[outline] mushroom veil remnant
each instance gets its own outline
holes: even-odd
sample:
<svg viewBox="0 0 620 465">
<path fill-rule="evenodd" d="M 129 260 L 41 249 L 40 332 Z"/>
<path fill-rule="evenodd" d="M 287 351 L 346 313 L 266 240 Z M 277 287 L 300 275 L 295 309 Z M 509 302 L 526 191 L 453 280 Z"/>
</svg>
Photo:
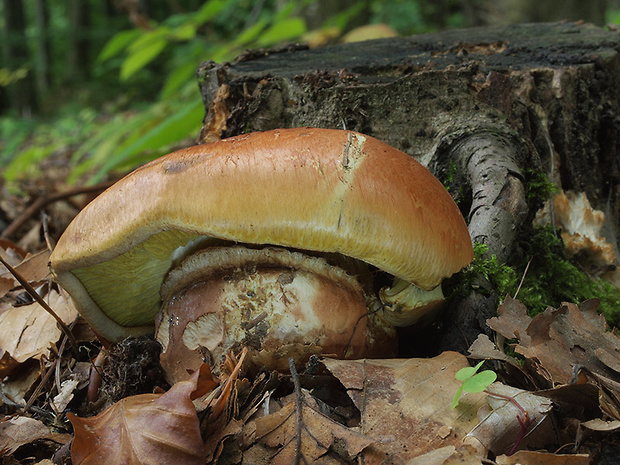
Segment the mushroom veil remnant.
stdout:
<svg viewBox="0 0 620 465">
<path fill-rule="evenodd" d="M 165 353 L 191 354 L 212 363 L 227 349 L 239 342 L 254 350 L 258 358 L 277 365 L 279 359 L 317 352 L 352 358 L 380 356 L 393 348 L 393 325 L 408 326 L 432 313 L 443 300 L 440 282 L 473 260 L 471 241 L 464 219 L 449 194 L 435 177 L 411 157 L 369 136 L 346 130 L 299 128 L 255 133 L 181 150 L 151 162 L 126 176 L 85 207 L 65 231 L 52 255 L 50 265 L 59 283 L 70 293 L 82 315 L 99 335 L 111 341 L 152 332 L 157 319 L 159 338 Z"/>
</svg>

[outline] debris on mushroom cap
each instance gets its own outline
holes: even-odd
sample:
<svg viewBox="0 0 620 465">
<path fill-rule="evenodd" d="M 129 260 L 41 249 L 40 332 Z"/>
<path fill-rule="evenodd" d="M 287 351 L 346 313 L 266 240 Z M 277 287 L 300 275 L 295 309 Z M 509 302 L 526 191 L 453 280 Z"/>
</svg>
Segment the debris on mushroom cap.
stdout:
<svg viewBox="0 0 620 465">
<path fill-rule="evenodd" d="M 458 271 L 474 257 L 466 224 L 454 202 L 438 180 L 409 156 L 371 137 L 351 131 L 299 128 L 250 134 L 182 150 L 156 160 L 134 171 L 98 197 L 77 216 L 60 239 L 50 261 L 58 282 L 70 292 L 82 314 L 98 333 L 111 340 L 152 331 L 152 322 L 160 306 L 159 289 L 168 271 L 185 256 L 196 250 L 221 241 L 282 246 L 305 250 L 337 253 L 364 261 L 392 275 L 427 290 L 435 289 L 444 278 Z"/>
</svg>

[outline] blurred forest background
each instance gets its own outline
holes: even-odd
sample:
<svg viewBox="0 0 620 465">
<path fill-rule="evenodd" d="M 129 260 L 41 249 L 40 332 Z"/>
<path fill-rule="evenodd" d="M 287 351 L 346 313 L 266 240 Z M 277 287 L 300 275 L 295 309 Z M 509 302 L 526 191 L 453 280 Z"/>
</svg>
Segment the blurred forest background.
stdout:
<svg viewBox="0 0 620 465">
<path fill-rule="evenodd" d="M 229 62 L 245 49 L 270 47 L 289 42 L 305 42 L 313 46 L 386 35 L 410 35 L 438 31 L 443 29 L 525 22 L 583 20 L 600 26 L 620 24 L 620 0 L 391 0 L 158 0 L 0 0 L 0 183 L 5 192 L 27 194 L 29 190 L 60 190 L 68 184 L 93 184 L 175 149 L 192 144 L 199 130 L 204 112 L 194 73 L 202 61 Z M 365 25 L 380 25 L 366 30 Z"/>
</svg>

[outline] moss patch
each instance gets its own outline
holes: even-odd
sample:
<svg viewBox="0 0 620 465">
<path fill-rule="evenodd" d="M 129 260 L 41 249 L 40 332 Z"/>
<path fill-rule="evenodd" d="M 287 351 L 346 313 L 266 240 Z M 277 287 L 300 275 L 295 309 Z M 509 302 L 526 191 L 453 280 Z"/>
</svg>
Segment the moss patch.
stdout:
<svg viewBox="0 0 620 465">
<path fill-rule="evenodd" d="M 518 290 L 517 298 L 528 308 L 529 314 L 533 316 L 544 311 L 548 307 L 558 308 L 562 302 L 570 302 L 578 304 L 590 298 L 600 298 L 599 311 L 603 314 L 610 325 L 620 326 L 620 290 L 605 280 L 590 277 L 582 271 L 566 257 L 563 241 L 549 228 L 529 230 L 519 242 L 520 258 L 511 259 L 512 267 L 499 262 L 494 255 L 487 256 L 488 247 L 483 244 L 474 244 L 474 260 L 461 274 L 458 284 L 453 282 L 452 291 L 447 288 L 447 293 L 460 294 L 465 290 L 475 288 L 477 292 L 490 293 L 480 286 L 480 279 L 486 280 L 501 298 L 509 293 L 513 297 Z M 527 267 L 527 271 L 519 289 L 520 281 Z"/>
</svg>

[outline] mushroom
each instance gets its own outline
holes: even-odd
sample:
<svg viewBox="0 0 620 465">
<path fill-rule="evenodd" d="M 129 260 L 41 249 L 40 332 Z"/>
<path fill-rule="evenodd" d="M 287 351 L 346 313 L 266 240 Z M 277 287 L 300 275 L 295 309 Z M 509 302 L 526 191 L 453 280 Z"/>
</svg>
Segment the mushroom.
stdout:
<svg viewBox="0 0 620 465">
<path fill-rule="evenodd" d="M 434 315 L 443 300 L 440 281 L 463 268 L 474 258 L 470 237 L 461 213 L 441 183 L 413 158 L 374 138 L 353 131 L 299 128 L 254 133 L 180 150 L 143 166 L 120 180 L 83 209 L 65 231 L 50 258 L 50 266 L 58 282 L 69 292 L 82 315 L 98 334 L 109 341 L 151 333 L 157 320 L 158 339 L 164 347 L 162 358 L 176 375 L 183 377 L 185 359 L 215 362 L 228 348 L 241 343 L 253 349 L 256 360 L 279 367 L 290 355 L 301 361 L 311 353 L 326 353 L 348 358 L 391 356 L 395 346 L 394 326 L 408 326 Z M 389 276 L 393 283 L 378 289 L 376 275 Z"/>
</svg>

